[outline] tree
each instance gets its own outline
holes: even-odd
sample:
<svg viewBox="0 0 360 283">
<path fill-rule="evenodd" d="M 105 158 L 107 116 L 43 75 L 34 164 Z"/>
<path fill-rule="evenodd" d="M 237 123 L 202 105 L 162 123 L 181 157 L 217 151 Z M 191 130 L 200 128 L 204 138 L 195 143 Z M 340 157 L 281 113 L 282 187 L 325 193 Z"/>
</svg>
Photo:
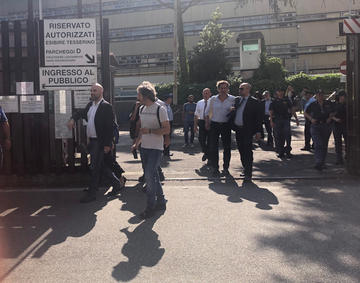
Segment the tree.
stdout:
<svg viewBox="0 0 360 283">
<path fill-rule="evenodd" d="M 296 4 L 296 0 L 268 0 L 270 8 L 274 11 L 275 15 L 276 14 L 280 12 L 280 6 L 279 8 L 280 2 L 284 4 L 285 6 L 290 5 L 288 6 L 294 7 Z M 254 2 L 259 0 L 237 0 L 238 4 L 241 6 L 243 6 L 249 4 L 250 2 Z"/>
<path fill-rule="evenodd" d="M 200 33 L 200 40 L 194 48 L 194 53 L 191 58 L 189 63 L 190 67 L 190 75 L 191 81 L 198 83 L 226 78 L 230 73 L 231 67 L 226 57 L 225 47 L 228 41 L 233 35 L 228 31 L 223 30 L 222 25 L 218 22 L 222 15 L 219 11 L 219 8 L 217 8 L 209 22 Z"/>
</svg>

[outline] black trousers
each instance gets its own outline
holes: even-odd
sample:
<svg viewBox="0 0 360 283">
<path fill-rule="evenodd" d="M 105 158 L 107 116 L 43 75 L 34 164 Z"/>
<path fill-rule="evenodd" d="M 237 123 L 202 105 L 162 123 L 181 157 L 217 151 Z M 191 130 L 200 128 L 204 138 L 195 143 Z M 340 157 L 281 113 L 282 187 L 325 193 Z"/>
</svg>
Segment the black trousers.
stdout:
<svg viewBox="0 0 360 283">
<path fill-rule="evenodd" d="M 343 140 L 344 138 L 345 148 L 346 150 L 347 143 L 347 139 L 346 124 L 344 123 L 334 123 L 333 128 L 333 132 L 335 143 L 335 148 L 337 159 L 337 161 L 343 161 Z"/>
<path fill-rule="evenodd" d="M 198 120 L 199 132 L 199 137 L 198 137 L 201 148 L 203 153 L 208 156 L 209 154 L 209 148 L 208 150 L 209 144 L 209 130 L 206 130 L 205 125 L 205 120 Z"/>
<path fill-rule="evenodd" d="M 209 159 L 211 164 L 217 171 L 219 168 L 219 136 L 221 137 L 223 148 L 223 168 L 227 170 L 229 167 L 231 156 L 231 128 L 229 123 L 225 123 L 211 122 L 210 126 L 209 139 Z"/>
<path fill-rule="evenodd" d="M 242 128 L 237 128 L 236 131 L 236 139 L 237 145 L 240 155 L 241 162 L 243 166 L 245 176 L 252 176 L 253 158 L 252 134 Z"/>
<path fill-rule="evenodd" d="M 270 124 L 270 117 L 269 115 L 265 115 L 264 118 L 264 123 L 267 134 L 267 143 L 269 144 L 273 144 L 273 130 Z"/>
<path fill-rule="evenodd" d="M 96 194 L 96 191 L 100 184 L 101 177 L 105 178 L 105 180 L 109 185 L 113 186 L 113 189 L 120 189 L 121 185 L 119 179 L 115 175 L 108 161 L 112 161 L 111 152 L 107 154 L 104 153 L 104 147 L 100 145 L 97 139 L 90 139 L 90 142 L 88 146 L 88 149 L 90 153 L 90 160 L 91 158 L 90 169 L 91 175 L 89 189 L 89 194 Z"/>
<path fill-rule="evenodd" d="M 170 157 L 170 147 L 171 143 L 170 145 L 164 148 L 163 155 L 169 157 Z M 170 140 L 171 140 L 173 128 L 173 121 L 168 122 L 170 123 Z"/>
<path fill-rule="evenodd" d="M 310 121 L 307 119 L 305 119 L 304 135 L 305 141 L 305 148 L 309 148 L 311 147 L 310 142 L 311 144 L 311 121 Z"/>
</svg>

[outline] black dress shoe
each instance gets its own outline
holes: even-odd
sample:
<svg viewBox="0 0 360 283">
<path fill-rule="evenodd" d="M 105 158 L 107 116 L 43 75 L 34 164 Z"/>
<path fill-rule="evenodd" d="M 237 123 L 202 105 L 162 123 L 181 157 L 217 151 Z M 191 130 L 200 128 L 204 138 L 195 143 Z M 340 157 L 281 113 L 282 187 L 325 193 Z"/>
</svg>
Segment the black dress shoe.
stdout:
<svg viewBox="0 0 360 283">
<path fill-rule="evenodd" d="M 213 177 L 220 177 L 220 174 L 219 169 L 218 171 L 217 169 L 213 171 L 212 176 Z"/>
<path fill-rule="evenodd" d="M 316 164 L 314 167 L 314 169 L 319 170 L 317 171 L 322 171 L 323 167 L 321 164 Z"/>
<path fill-rule="evenodd" d="M 285 158 L 284 157 L 284 154 L 282 153 L 280 154 L 278 154 L 277 157 L 281 159 Z"/>
<path fill-rule="evenodd" d="M 301 148 L 301 151 L 311 151 L 311 148 L 309 147 L 305 147 Z"/>
<path fill-rule="evenodd" d="M 202 161 L 206 161 L 207 159 L 207 155 L 205 154 L 203 154 L 202 159 Z"/>
<path fill-rule="evenodd" d="M 154 209 L 150 209 L 149 208 L 145 209 L 142 213 L 139 214 L 139 218 L 142 219 L 146 219 L 151 218 L 154 214 Z"/>
<path fill-rule="evenodd" d="M 291 159 L 293 156 L 291 153 L 286 153 L 286 158 Z"/>
<path fill-rule="evenodd" d="M 93 194 L 87 194 L 87 195 L 83 197 L 80 201 L 80 203 L 88 203 L 96 200 L 96 196 Z"/>
</svg>

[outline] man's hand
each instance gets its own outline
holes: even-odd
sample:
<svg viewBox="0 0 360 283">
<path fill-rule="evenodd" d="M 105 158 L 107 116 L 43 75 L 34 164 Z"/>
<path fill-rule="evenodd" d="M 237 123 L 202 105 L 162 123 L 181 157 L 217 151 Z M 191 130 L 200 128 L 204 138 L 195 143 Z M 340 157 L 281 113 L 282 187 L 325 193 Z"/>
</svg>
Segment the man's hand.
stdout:
<svg viewBox="0 0 360 283">
<path fill-rule="evenodd" d="M 109 146 L 104 146 L 104 153 L 106 154 L 110 152 L 111 151 L 111 147 Z"/>
<path fill-rule="evenodd" d="M 75 123 L 74 119 L 70 119 L 67 124 L 68 129 L 71 130 L 75 127 Z"/>
<path fill-rule="evenodd" d="M 198 131 L 198 126 L 196 125 L 194 125 L 194 133 L 196 134 Z"/>
<path fill-rule="evenodd" d="M 138 150 L 138 145 L 139 144 L 135 143 L 131 146 L 131 152 L 135 151 L 133 150 Z"/>
<path fill-rule="evenodd" d="M 10 150 L 11 146 L 11 142 L 10 138 L 6 138 L 4 142 L 4 146 L 5 150 L 8 150 L 6 151 Z"/>
<path fill-rule="evenodd" d="M 140 128 L 140 133 L 143 134 L 149 134 L 150 130 L 151 129 L 145 128 Z"/>
<path fill-rule="evenodd" d="M 255 138 L 256 141 L 259 141 L 261 138 L 261 133 L 257 132 L 259 133 L 256 133 Z"/>
</svg>

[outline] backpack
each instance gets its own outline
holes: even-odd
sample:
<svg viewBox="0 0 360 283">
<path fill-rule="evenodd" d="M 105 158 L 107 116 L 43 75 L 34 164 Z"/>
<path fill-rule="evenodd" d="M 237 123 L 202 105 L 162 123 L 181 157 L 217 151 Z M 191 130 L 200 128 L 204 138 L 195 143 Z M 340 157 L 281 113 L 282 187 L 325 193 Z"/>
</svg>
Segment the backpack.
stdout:
<svg viewBox="0 0 360 283">
<path fill-rule="evenodd" d="M 159 124 L 159 128 L 161 128 L 160 113 L 159 115 L 160 107 L 162 106 L 158 105 L 157 110 L 157 119 Z M 143 104 L 140 108 L 140 114 L 141 114 L 145 106 Z"/>
</svg>

